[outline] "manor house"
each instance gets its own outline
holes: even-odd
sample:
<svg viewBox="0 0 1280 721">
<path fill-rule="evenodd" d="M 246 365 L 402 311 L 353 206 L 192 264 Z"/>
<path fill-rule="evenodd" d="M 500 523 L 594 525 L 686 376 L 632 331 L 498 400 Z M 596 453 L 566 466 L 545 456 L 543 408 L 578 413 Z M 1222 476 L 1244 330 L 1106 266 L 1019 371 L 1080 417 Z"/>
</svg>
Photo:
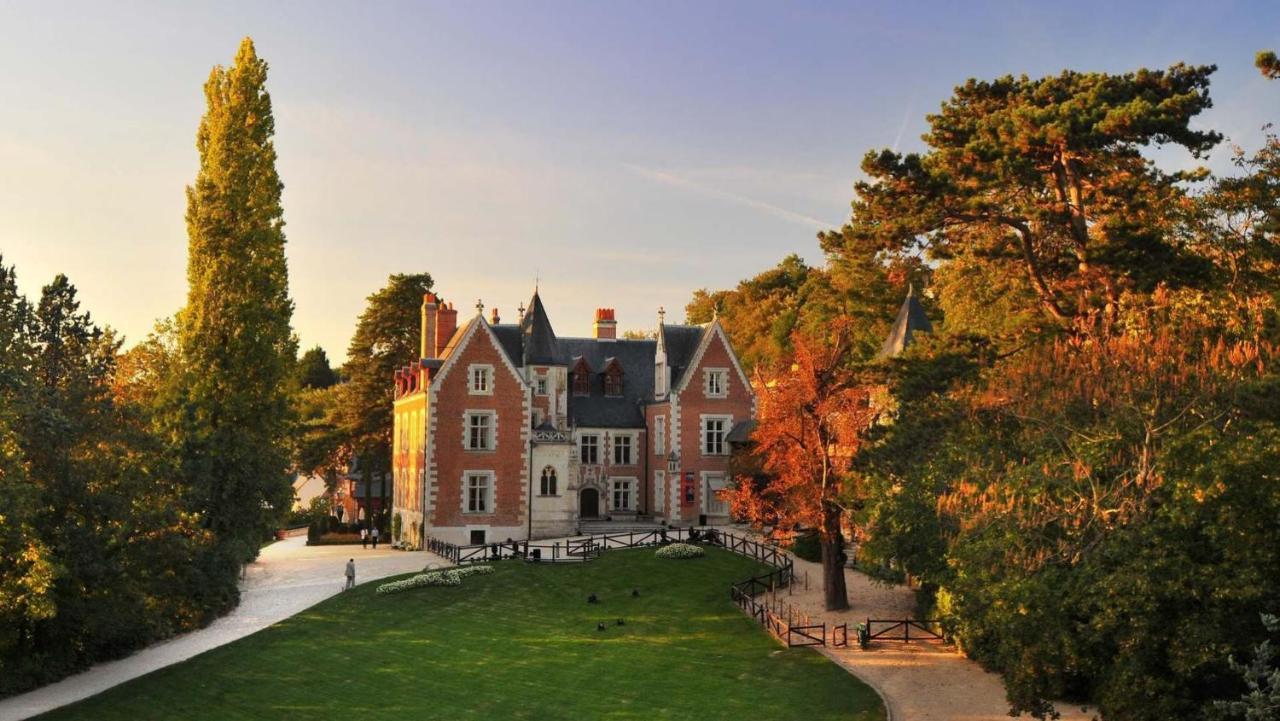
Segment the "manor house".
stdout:
<svg viewBox="0 0 1280 721">
<path fill-rule="evenodd" d="M 537 290 L 514 324 L 501 324 L 497 309 L 486 319 L 482 307 L 460 328 L 457 309 L 428 293 L 421 308 L 421 358 L 395 373 L 392 519 L 399 515 L 397 542 L 420 548 L 426 536 L 464 544 L 573 535 L 582 520 L 648 518 L 682 524 L 726 522 L 729 505 L 716 494 L 728 481 L 729 432 L 752 418 L 755 403 L 750 385 L 718 319 L 704 325 L 667 325 L 660 309 L 656 339 L 619 339 L 613 309 L 599 308 L 595 314 L 593 338 L 561 338 L 556 336 Z"/>
</svg>

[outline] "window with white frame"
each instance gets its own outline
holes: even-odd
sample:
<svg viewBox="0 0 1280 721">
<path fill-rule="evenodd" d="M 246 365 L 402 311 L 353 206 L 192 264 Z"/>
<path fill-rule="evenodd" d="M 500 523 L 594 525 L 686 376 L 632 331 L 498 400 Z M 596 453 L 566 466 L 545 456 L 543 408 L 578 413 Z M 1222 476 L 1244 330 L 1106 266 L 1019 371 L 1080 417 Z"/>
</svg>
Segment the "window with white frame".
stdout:
<svg viewBox="0 0 1280 721">
<path fill-rule="evenodd" d="M 703 455 L 724 455 L 728 452 L 726 439 L 732 421 L 727 417 L 720 417 L 712 416 L 703 418 L 702 434 L 703 438 Z"/>
<path fill-rule="evenodd" d="M 492 395 L 493 366 L 485 364 L 473 364 L 469 366 L 469 392 L 474 395 Z"/>
<path fill-rule="evenodd" d="M 705 475 L 706 487 L 702 497 L 707 500 L 707 516 L 725 516 L 729 514 L 729 502 L 723 498 L 722 494 L 725 488 L 724 476 L 718 473 L 709 473 Z"/>
<path fill-rule="evenodd" d="M 536 395 L 544 396 L 548 394 L 548 381 L 546 375 L 538 375 L 535 380 Z"/>
<path fill-rule="evenodd" d="M 493 472 L 468 472 L 465 477 L 466 513 L 493 513 L 492 494 Z"/>
<path fill-rule="evenodd" d="M 613 457 L 612 462 L 616 465 L 631 465 L 633 462 L 632 450 L 633 452 L 633 440 L 631 435 L 615 435 L 613 438 Z"/>
<path fill-rule="evenodd" d="M 651 509 L 658 514 L 663 514 L 665 511 L 666 474 L 665 471 L 658 470 L 654 474 L 654 493 L 655 497 Z"/>
<path fill-rule="evenodd" d="M 580 438 L 579 459 L 580 463 L 587 464 L 599 464 L 599 439 L 598 435 L 592 434 L 583 434 Z"/>
<path fill-rule="evenodd" d="M 464 446 L 467 450 L 476 451 L 490 451 L 495 449 L 494 428 L 496 424 L 496 418 L 494 413 L 490 411 L 483 412 L 468 412 L 465 416 L 465 431 Z"/>
<path fill-rule="evenodd" d="M 551 466 L 546 466 L 541 473 L 541 478 L 540 495 L 545 496 L 553 496 L 557 495 L 557 474 L 555 468 Z"/>
<path fill-rule="evenodd" d="M 620 511 L 627 511 L 632 509 L 632 480 L 616 479 L 613 482 L 613 510 Z"/>
<path fill-rule="evenodd" d="M 705 369 L 705 395 L 709 397 L 727 397 L 727 369 L 713 368 Z"/>
<path fill-rule="evenodd" d="M 660 415 L 655 417 L 654 428 L 654 454 L 660 456 L 665 455 L 666 420 L 665 416 Z"/>
</svg>

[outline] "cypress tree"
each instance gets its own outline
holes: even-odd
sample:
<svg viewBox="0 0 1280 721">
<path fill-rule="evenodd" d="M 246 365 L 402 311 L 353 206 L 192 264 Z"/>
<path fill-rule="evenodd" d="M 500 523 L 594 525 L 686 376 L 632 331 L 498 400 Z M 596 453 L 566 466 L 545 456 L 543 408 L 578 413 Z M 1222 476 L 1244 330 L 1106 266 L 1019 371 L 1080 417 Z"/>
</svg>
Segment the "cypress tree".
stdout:
<svg viewBox="0 0 1280 721">
<path fill-rule="evenodd" d="M 271 100 L 265 86 L 268 64 L 257 56 L 251 38 L 244 38 L 231 68 L 214 67 L 204 88 L 208 106 L 197 133 L 200 167 L 194 185 L 187 188 L 188 263 L 189 299 L 180 316 L 180 349 L 187 376 L 180 430 L 185 475 L 205 524 L 219 539 L 209 569 L 226 584 L 218 590 L 229 604 L 234 601 L 234 579 L 240 565 L 255 557 L 263 535 L 290 500 L 288 435 L 291 427 L 287 387 L 297 350 L 290 324 L 293 305 L 289 297 L 281 198 L 283 185 L 277 173 Z"/>
</svg>

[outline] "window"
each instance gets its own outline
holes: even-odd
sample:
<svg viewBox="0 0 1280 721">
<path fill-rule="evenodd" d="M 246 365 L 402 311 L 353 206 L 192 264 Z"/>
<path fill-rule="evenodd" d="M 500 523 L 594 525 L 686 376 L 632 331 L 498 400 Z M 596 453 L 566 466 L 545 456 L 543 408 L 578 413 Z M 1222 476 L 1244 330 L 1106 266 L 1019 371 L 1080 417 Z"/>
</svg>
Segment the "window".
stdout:
<svg viewBox="0 0 1280 721">
<path fill-rule="evenodd" d="M 575 395 L 589 395 L 589 383 L 590 377 L 589 372 L 577 372 L 573 374 L 573 391 Z"/>
<path fill-rule="evenodd" d="M 729 419 L 719 417 L 703 418 L 703 455 L 724 455 L 727 451 L 727 445 L 725 440 L 730 422 Z"/>
<path fill-rule="evenodd" d="M 621 396 L 623 392 L 622 374 L 620 370 L 612 369 L 604 375 L 604 391 L 606 396 Z"/>
<path fill-rule="evenodd" d="M 555 469 L 548 465 L 541 473 L 541 482 L 540 495 L 545 496 L 553 496 L 557 495 L 557 475 Z"/>
<path fill-rule="evenodd" d="M 705 485 L 704 497 L 706 504 L 706 513 L 710 515 L 723 516 L 729 513 L 729 503 L 720 495 L 726 485 L 724 476 L 717 474 L 706 474 L 705 479 Z"/>
<path fill-rule="evenodd" d="M 484 545 L 486 541 L 486 534 L 485 530 L 472 530 L 469 532 L 470 542 L 473 545 Z"/>
<path fill-rule="evenodd" d="M 613 463 L 616 465 L 632 465 L 632 437 L 629 435 L 615 435 L 613 438 Z"/>
<path fill-rule="evenodd" d="M 654 478 L 654 483 L 655 497 L 652 509 L 656 514 L 665 514 L 665 508 L 666 476 L 665 471 L 655 471 Z"/>
<path fill-rule="evenodd" d="M 598 452 L 599 440 L 598 436 L 593 434 L 583 434 L 580 439 L 580 448 L 579 461 L 584 464 L 599 464 L 599 456 Z"/>
<path fill-rule="evenodd" d="M 466 426 L 465 449 L 475 451 L 492 451 L 495 446 L 494 437 L 495 415 L 491 412 L 468 412 L 466 416 Z"/>
<path fill-rule="evenodd" d="M 665 416 L 655 416 L 654 429 L 654 454 L 660 456 L 665 455 L 666 420 Z"/>
<path fill-rule="evenodd" d="M 535 378 L 535 387 L 537 395 L 544 396 L 548 394 L 548 385 L 546 376 L 540 375 Z"/>
<path fill-rule="evenodd" d="M 492 513 L 491 494 L 491 481 L 492 477 L 490 473 L 471 472 L 466 475 L 466 513 Z"/>
<path fill-rule="evenodd" d="M 632 482 L 629 480 L 614 480 L 613 485 L 613 510 L 622 511 L 631 510 L 632 488 Z"/>
<path fill-rule="evenodd" d="M 473 364 L 469 368 L 469 392 L 474 395 L 492 395 L 492 375 L 493 367 L 489 365 Z"/>
<path fill-rule="evenodd" d="M 724 369 L 706 369 L 705 374 L 705 395 L 709 397 L 725 397 L 727 394 L 727 371 Z"/>
</svg>

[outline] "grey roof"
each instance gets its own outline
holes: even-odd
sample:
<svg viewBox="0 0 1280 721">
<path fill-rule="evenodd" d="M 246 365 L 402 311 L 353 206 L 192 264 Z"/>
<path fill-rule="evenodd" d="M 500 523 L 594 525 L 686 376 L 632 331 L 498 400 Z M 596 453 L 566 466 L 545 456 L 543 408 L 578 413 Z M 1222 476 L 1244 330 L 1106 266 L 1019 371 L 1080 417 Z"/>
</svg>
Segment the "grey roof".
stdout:
<svg viewBox="0 0 1280 721">
<path fill-rule="evenodd" d="M 907 296 L 898 313 L 889 335 L 884 342 L 877 358 L 886 358 L 898 355 L 911 343 L 916 333 L 932 333 L 932 326 L 923 309 L 914 295 L 913 288 L 909 288 Z"/>
<path fill-rule="evenodd" d="M 679 386 L 684 372 L 692 361 L 693 356 L 701 340 L 704 330 L 703 326 L 677 325 L 664 325 L 659 328 L 666 351 L 668 365 L 672 370 L 672 388 Z"/>
<path fill-rule="evenodd" d="M 534 364 L 560 364 L 563 358 L 559 352 L 557 340 L 544 307 L 536 289 L 527 310 L 520 323 L 520 328 L 523 339 L 524 357 L 512 357 L 513 362 L 523 366 Z"/>
<path fill-rule="evenodd" d="M 652 398 L 656 341 L 650 339 L 636 340 L 599 340 L 592 338 L 567 338 L 559 340 L 560 349 L 564 356 L 570 358 L 582 357 L 592 370 L 589 382 L 589 396 L 569 395 L 569 418 L 576 427 L 613 427 L 640 428 L 645 426 L 643 405 Z M 602 372 L 611 360 L 615 361 L 623 370 L 623 394 L 619 396 L 605 396 Z"/>
<path fill-rule="evenodd" d="M 730 444 L 745 444 L 751 441 L 750 435 L 755 429 L 757 424 L 753 418 L 734 424 L 724 439 Z"/>
</svg>

